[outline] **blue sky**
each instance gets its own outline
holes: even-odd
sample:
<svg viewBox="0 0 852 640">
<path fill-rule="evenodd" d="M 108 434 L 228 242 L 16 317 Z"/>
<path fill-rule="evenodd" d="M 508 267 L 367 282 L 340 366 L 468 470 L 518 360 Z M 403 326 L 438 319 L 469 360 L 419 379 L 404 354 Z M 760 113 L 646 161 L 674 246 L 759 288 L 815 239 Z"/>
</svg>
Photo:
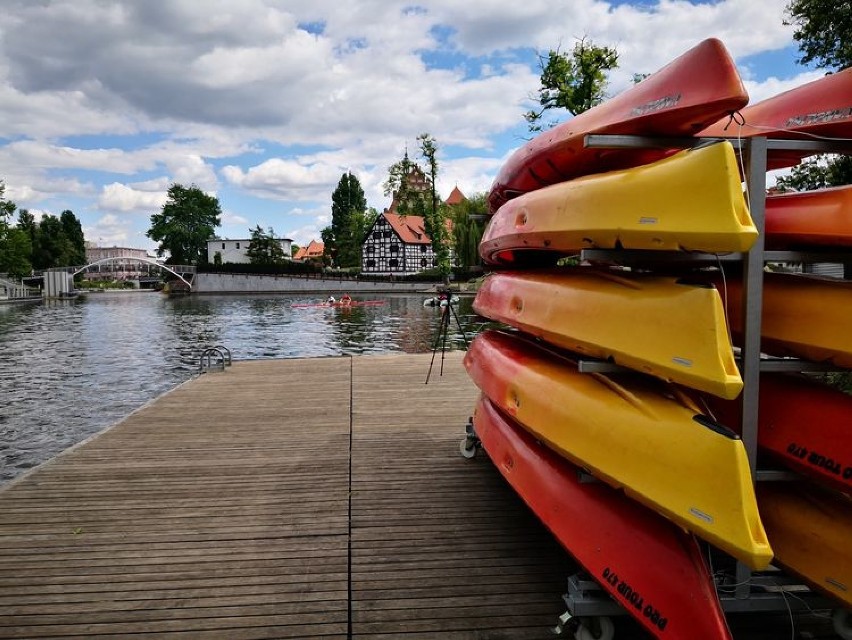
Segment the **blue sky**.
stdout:
<svg viewBox="0 0 852 640">
<path fill-rule="evenodd" d="M 628 87 L 633 73 L 651 73 L 706 37 L 719 37 L 734 56 L 753 102 L 817 78 L 823 72 L 797 65 L 791 28 L 782 24 L 785 0 L 648 1 L 553 0 L 439 0 L 417 3 L 388 0 L 167 0 L 4 0 L 0 21 L 0 178 L 6 182 L 6 197 L 37 215 L 71 209 L 82 222 L 86 239 L 101 245 L 156 249 L 146 235 L 151 215 L 161 209 L 170 183 L 193 184 L 218 197 L 224 211 L 220 237 L 245 238 L 256 224 L 305 245 L 329 222 L 331 194 L 344 171 L 351 170 L 363 184 L 369 205 L 381 210 L 390 203 L 381 190 L 389 166 L 399 160 L 406 146 L 416 156 L 416 135 L 428 131 L 438 140 L 440 167 L 439 189 L 445 197 L 456 184 L 466 194 L 486 191 L 503 160 L 524 140 L 523 114 L 538 83 L 538 53 L 559 46 L 568 51 L 580 36 L 619 50 L 620 66 L 610 77 L 611 96 Z"/>
</svg>

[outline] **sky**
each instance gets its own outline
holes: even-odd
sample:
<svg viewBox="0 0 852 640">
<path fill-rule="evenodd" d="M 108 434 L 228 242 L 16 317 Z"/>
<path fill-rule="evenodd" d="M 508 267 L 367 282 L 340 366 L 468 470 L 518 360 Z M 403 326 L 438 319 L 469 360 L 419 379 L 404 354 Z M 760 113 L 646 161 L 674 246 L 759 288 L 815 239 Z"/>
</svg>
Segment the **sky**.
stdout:
<svg viewBox="0 0 852 640">
<path fill-rule="evenodd" d="M 608 96 L 629 88 L 634 73 L 652 73 L 705 38 L 719 37 L 733 56 L 753 103 L 817 78 L 824 72 L 799 65 L 792 27 L 783 25 L 785 0 L 613 0 L 408 0 L 0 0 L 0 179 L 6 183 L 5 197 L 39 217 L 71 209 L 81 222 L 86 239 L 98 245 L 156 250 L 156 244 L 146 237 L 151 215 L 162 209 L 170 184 L 193 185 L 218 198 L 223 212 L 218 237 L 242 240 L 258 225 L 303 246 L 330 223 L 331 196 L 344 172 L 351 171 L 363 185 L 369 206 L 381 211 L 391 203 L 383 191 L 389 168 L 407 152 L 418 158 L 417 135 L 428 132 L 438 141 L 438 191 L 445 198 L 456 185 L 466 195 L 487 191 L 503 161 L 528 138 L 524 116 L 539 85 L 539 56 L 556 47 L 568 52 L 579 38 L 618 50 L 620 67 L 609 76 Z"/>
</svg>

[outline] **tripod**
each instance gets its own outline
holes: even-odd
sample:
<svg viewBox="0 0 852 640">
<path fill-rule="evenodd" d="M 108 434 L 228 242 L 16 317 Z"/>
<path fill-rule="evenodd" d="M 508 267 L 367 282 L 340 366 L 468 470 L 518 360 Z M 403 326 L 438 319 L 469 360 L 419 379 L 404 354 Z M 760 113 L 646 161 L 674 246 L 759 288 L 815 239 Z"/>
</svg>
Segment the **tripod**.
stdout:
<svg viewBox="0 0 852 640">
<path fill-rule="evenodd" d="M 451 317 L 455 319 L 458 329 L 461 334 L 466 348 L 468 347 L 468 341 L 455 311 L 452 306 L 451 292 L 447 291 L 446 305 L 442 309 L 442 315 L 438 333 L 432 351 L 432 356 L 425 383 L 428 384 L 431 374 L 435 358 L 435 354 L 438 348 L 438 343 L 441 342 L 441 360 L 440 375 L 442 375 L 446 349 L 446 343 Z"/>
</svg>

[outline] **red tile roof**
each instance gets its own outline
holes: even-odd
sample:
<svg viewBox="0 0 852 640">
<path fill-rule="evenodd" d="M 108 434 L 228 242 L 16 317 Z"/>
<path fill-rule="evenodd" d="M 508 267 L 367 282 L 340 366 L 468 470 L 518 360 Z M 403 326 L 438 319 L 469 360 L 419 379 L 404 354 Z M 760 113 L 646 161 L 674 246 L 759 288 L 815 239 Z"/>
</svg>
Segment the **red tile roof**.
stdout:
<svg viewBox="0 0 852 640">
<path fill-rule="evenodd" d="M 445 204 L 450 205 L 455 205 L 467 199 L 456 185 L 445 201 Z"/>
<path fill-rule="evenodd" d="M 311 258 L 321 258 L 324 253 L 324 243 L 313 240 L 305 247 L 300 247 L 297 252 L 293 257 L 293 260 L 305 260 Z"/>
<path fill-rule="evenodd" d="M 403 242 L 411 244 L 428 244 L 432 241 L 426 234 L 423 217 L 411 215 L 403 216 L 385 211 L 384 215 L 388 222 L 400 237 Z"/>
<path fill-rule="evenodd" d="M 431 244 L 431 238 L 426 234 L 424 221 L 422 217 L 411 215 L 404 216 L 397 214 L 385 212 L 383 214 L 388 222 L 400 237 L 403 242 L 409 244 Z M 449 219 L 445 219 L 445 225 L 449 233 L 452 231 L 452 221 Z"/>
</svg>

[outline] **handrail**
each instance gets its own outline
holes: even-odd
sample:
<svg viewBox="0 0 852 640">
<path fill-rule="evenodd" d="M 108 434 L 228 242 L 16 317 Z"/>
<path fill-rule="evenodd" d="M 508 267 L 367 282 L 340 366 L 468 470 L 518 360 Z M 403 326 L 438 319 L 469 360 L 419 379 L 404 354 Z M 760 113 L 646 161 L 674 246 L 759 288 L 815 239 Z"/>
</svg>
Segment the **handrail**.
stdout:
<svg viewBox="0 0 852 640">
<path fill-rule="evenodd" d="M 216 371 L 224 371 L 226 366 L 226 358 L 224 353 L 220 348 L 212 347 L 208 347 L 203 350 L 200 358 L 199 367 L 199 374 Z M 227 359 L 230 360 L 230 354 Z"/>
</svg>

